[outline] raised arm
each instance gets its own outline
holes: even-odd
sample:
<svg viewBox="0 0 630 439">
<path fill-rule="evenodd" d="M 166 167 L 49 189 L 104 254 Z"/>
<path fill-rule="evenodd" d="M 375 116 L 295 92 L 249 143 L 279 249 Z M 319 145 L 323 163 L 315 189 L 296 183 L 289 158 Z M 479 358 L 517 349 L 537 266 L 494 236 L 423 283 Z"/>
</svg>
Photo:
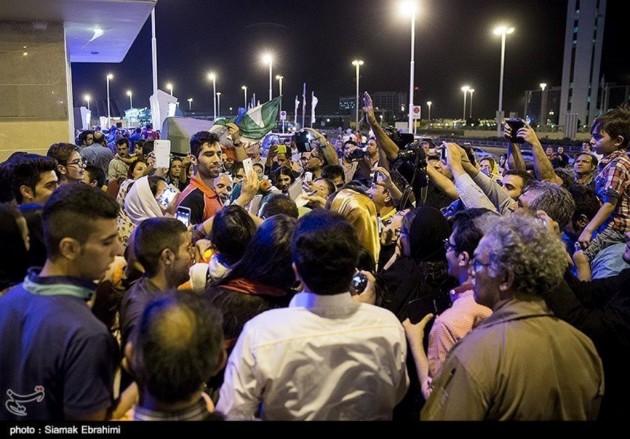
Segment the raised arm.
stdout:
<svg viewBox="0 0 630 439">
<path fill-rule="evenodd" d="M 525 123 L 524 127 L 519 129 L 517 133 L 517 137 L 522 137 L 525 141 L 532 146 L 532 150 L 534 161 L 534 168 L 537 179 L 543 181 L 547 181 L 561 185 L 562 185 L 562 179 L 555 174 L 552 164 L 548 158 L 534 130 L 529 124 Z"/>
<path fill-rule="evenodd" d="M 385 131 L 377 121 L 374 111 L 372 100 L 370 96 L 367 92 L 364 92 L 363 100 L 364 102 L 363 112 L 365 113 L 367 121 L 374 134 L 378 145 L 384 152 L 388 160 L 392 161 L 397 160 L 399 149 L 395 142 L 391 140 Z"/>
</svg>

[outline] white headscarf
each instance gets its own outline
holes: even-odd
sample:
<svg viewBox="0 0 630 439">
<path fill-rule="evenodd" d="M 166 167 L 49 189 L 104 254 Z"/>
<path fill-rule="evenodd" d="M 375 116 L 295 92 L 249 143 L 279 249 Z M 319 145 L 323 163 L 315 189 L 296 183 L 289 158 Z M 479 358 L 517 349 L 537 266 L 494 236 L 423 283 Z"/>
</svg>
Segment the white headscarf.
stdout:
<svg viewBox="0 0 630 439">
<path fill-rule="evenodd" d="M 125 199 L 124 206 L 125 211 L 134 224 L 138 224 L 145 219 L 156 217 L 164 217 L 163 213 L 155 197 L 151 191 L 147 175 L 135 181 L 135 182 L 129 191 Z"/>
</svg>

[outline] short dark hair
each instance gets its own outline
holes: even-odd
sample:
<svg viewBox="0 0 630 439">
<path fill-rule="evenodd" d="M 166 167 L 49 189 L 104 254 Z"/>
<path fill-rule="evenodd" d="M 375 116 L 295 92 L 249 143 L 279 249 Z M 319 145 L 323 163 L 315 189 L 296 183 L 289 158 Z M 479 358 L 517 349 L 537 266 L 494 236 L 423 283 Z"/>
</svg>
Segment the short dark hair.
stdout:
<svg viewBox="0 0 630 439">
<path fill-rule="evenodd" d="M 251 240 L 256 231 L 256 225 L 247 211 L 239 205 L 230 205 L 224 207 L 215 214 L 211 230 L 208 237 L 214 247 L 229 265 L 236 263 L 243 255 L 247 246 Z"/>
<path fill-rule="evenodd" d="M 63 185 L 56 189 L 44 206 L 42 214 L 44 238 L 49 258 L 59 256 L 59 244 L 62 239 L 68 237 L 74 238 L 82 244 L 86 242 L 94 229 L 93 222 L 99 219 L 116 219 L 120 209 L 119 203 L 99 188 L 95 188 L 84 184 Z"/>
<path fill-rule="evenodd" d="M 591 162 L 595 169 L 597 169 L 599 161 L 597 157 L 593 154 L 589 152 L 581 152 L 575 155 L 575 159 L 576 159 L 583 155 L 586 155 L 590 157 L 592 161 Z"/>
<path fill-rule="evenodd" d="M 299 215 L 299 212 L 296 203 L 287 196 L 283 194 L 274 193 L 267 195 L 262 201 L 259 216 L 262 218 L 268 218 L 275 215 L 284 214 L 292 218 L 297 219 Z"/>
<path fill-rule="evenodd" d="M 575 203 L 571 195 L 568 190 L 554 183 L 543 181 L 538 181 L 534 180 L 528 185 L 527 192 L 533 191 L 534 195 L 529 208 L 534 211 L 541 210 L 545 211 L 549 217 L 558 223 L 560 230 L 563 230 L 572 218 L 575 210 Z"/>
<path fill-rule="evenodd" d="M 16 200 L 20 205 L 23 201 L 23 197 L 20 190 L 20 186 L 27 186 L 35 193 L 36 186 L 40 179 L 42 173 L 55 171 L 57 163 L 55 159 L 51 157 L 43 156 L 36 154 L 27 154 L 17 159 L 13 168 L 13 177 L 11 183 L 12 190 Z"/>
<path fill-rule="evenodd" d="M 457 212 L 452 218 L 453 241 L 455 245 L 455 249 L 457 253 L 461 253 L 465 251 L 472 258 L 475 250 L 479 242 L 483 236 L 483 232 L 477 224 L 476 219 L 487 214 L 496 214 L 490 210 L 483 208 L 472 208 Z"/>
<path fill-rule="evenodd" d="M 178 402 L 188 399 L 208 381 L 221 365 L 223 346 L 222 315 L 204 297 L 189 291 L 173 291 L 148 304 L 133 335 L 134 353 L 132 360 L 132 369 L 139 386 L 160 402 Z"/>
<path fill-rule="evenodd" d="M 154 151 L 154 140 L 145 140 L 142 144 L 142 153 L 144 157 L 147 157 L 150 153 Z"/>
<path fill-rule="evenodd" d="M 191 154 L 196 158 L 198 158 L 199 153 L 201 150 L 203 145 L 207 143 L 210 144 L 220 144 L 220 139 L 218 135 L 214 133 L 207 131 L 199 131 L 193 135 L 190 139 L 190 146 Z"/>
<path fill-rule="evenodd" d="M 623 137 L 622 148 L 626 150 L 630 142 L 630 106 L 626 105 L 623 105 L 617 108 L 609 110 L 605 113 L 595 119 L 592 124 L 591 134 L 601 131 L 605 131 L 613 140 L 619 136 Z"/>
<path fill-rule="evenodd" d="M 158 218 L 148 218 L 139 223 L 135 231 L 134 242 L 134 252 L 137 259 L 145 270 L 146 274 L 150 277 L 157 275 L 158 263 L 162 253 L 166 248 L 176 253 L 181 243 L 181 235 L 187 231 L 186 226 L 181 222 L 175 218 L 163 217 Z"/>
<path fill-rule="evenodd" d="M 345 182 L 345 175 L 343 167 L 341 165 L 331 164 L 323 167 L 321 173 L 321 177 L 326 179 L 333 180 L 337 177 L 341 177 L 342 181 Z"/>
<path fill-rule="evenodd" d="M 580 215 L 584 215 L 589 221 L 596 215 L 600 207 L 600 202 L 594 189 L 588 186 L 578 184 L 574 184 L 571 188 L 568 189 L 575 203 L 575 210 L 571 220 L 575 221 L 579 219 Z"/>
<path fill-rule="evenodd" d="M 562 181 L 562 187 L 568 189 L 574 185 L 574 178 L 571 172 L 568 170 L 564 168 L 556 168 L 555 167 L 554 172 Z"/>
<path fill-rule="evenodd" d="M 99 167 L 91 165 L 87 165 L 85 168 L 85 172 L 89 175 L 90 182 L 96 180 L 98 189 L 103 187 L 106 182 L 106 175 L 103 169 Z"/>
<path fill-rule="evenodd" d="M 523 181 L 523 191 L 533 180 L 534 182 L 534 178 L 529 172 L 518 169 L 507 169 L 503 172 L 503 176 L 510 175 L 520 176 Z"/>
<path fill-rule="evenodd" d="M 289 292 L 295 283 L 295 277 L 291 265 L 291 241 L 297 220 L 281 214 L 268 218 L 260 225 L 246 249 L 243 256 L 228 275 L 218 283 L 221 285 L 233 279 L 245 279 Z"/>
<path fill-rule="evenodd" d="M 358 262 L 360 245 L 353 226 L 341 215 L 325 209 L 318 209 L 310 212 L 298 220 L 291 247 L 292 253 L 292 259 L 296 266 L 299 274 L 306 284 L 314 293 L 324 295 L 332 295 L 347 291 Z"/>
<path fill-rule="evenodd" d="M 129 139 L 124 137 L 116 140 L 116 146 L 124 144 L 126 144 L 129 149 L 131 147 L 131 143 Z"/>
<path fill-rule="evenodd" d="M 47 152 L 47 156 L 56 159 L 59 164 L 66 166 L 69 159 L 73 152 L 80 152 L 80 148 L 76 145 L 68 143 L 55 143 L 50 146 Z"/>
</svg>

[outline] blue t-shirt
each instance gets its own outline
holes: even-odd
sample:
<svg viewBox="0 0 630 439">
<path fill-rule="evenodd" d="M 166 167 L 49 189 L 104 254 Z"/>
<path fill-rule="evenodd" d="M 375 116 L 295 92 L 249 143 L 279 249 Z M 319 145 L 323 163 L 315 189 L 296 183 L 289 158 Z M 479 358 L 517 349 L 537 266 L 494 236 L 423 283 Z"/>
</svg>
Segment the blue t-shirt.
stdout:
<svg viewBox="0 0 630 439">
<path fill-rule="evenodd" d="M 76 289 L 86 286 L 85 281 L 64 277 L 38 278 L 36 274 L 31 272 L 28 278 L 40 287 L 57 289 L 56 295 L 36 294 L 28 291 L 23 283 L 16 286 L 0 299 L 0 333 L 2 337 L 0 348 L 0 420 L 64 420 L 64 414 L 81 415 L 109 408 L 113 401 L 113 378 L 119 355 L 117 344 L 104 324 L 94 316 L 83 298 L 71 295 L 57 294 L 65 286 Z"/>
</svg>

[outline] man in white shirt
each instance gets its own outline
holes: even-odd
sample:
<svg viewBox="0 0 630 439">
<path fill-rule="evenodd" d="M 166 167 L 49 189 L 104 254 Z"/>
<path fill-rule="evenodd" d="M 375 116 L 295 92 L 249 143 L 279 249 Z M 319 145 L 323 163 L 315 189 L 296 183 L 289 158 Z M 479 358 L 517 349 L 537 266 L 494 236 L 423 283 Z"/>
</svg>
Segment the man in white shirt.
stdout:
<svg viewBox="0 0 630 439">
<path fill-rule="evenodd" d="M 300 420 L 387 420 L 392 418 L 393 407 L 405 396 L 408 385 L 406 365 L 406 343 L 402 326 L 390 311 L 353 300 L 348 290 L 358 260 L 359 245 L 352 227 L 342 216 L 319 208 L 298 220 L 292 244 L 292 256 L 294 269 L 303 286 L 303 291 L 294 297 L 288 308 L 264 312 L 247 323 L 229 359 L 217 409 L 231 419 Z"/>
</svg>

